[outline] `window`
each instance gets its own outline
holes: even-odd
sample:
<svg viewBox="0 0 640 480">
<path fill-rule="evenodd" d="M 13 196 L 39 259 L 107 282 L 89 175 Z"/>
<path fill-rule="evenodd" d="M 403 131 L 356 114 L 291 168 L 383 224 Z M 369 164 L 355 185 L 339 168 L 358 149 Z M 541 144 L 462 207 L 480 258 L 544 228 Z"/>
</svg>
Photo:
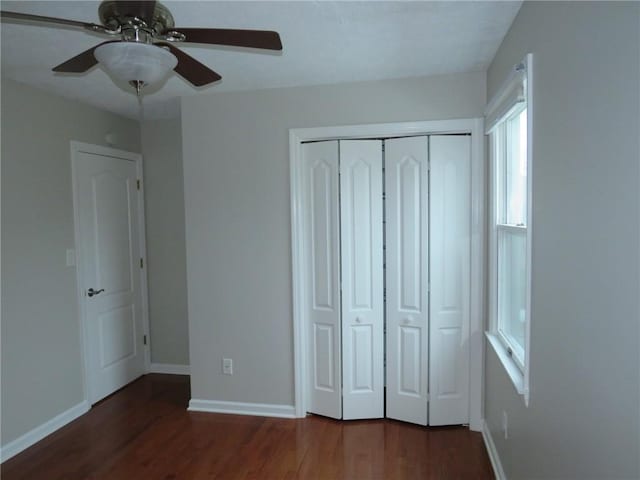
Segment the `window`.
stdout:
<svg viewBox="0 0 640 480">
<path fill-rule="evenodd" d="M 490 328 L 486 335 L 506 369 L 518 392 L 523 395 L 528 404 L 528 377 L 530 302 L 530 255 L 531 234 L 530 209 L 531 205 L 530 176 L 531 161 L 528 140 L 530 129 L 530 86 L 527 78 L 530 74 L 530 54 L 524 62 L 516 66 L 511 76 L 487 108 L 487 132 L 489 136 L 492 180 L 491 196 L 490 255 Z"/>
</svg>

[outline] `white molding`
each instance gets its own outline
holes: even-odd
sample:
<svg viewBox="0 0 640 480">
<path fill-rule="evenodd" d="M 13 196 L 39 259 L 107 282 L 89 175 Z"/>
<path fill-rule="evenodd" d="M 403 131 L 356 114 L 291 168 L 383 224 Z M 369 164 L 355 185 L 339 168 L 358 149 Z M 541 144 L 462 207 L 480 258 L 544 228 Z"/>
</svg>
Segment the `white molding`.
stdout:
<svg viewBox="0 0 640 480">
<path fill-rule="evenodd" d="M 243 415 L 273 417 L 284 418 L 296 418 L 296 412 L 294 406 L 289 405 L 251 403 L 222 401 L 195 399 L 189 401 L 188 411 L 217 413 Z"/>
<path fill-rule="evenodd" d="M 533 55 L 529 52 L 524 58 L 521 64 L 525 66 L 526 84 L 527 123 L 527 208 L 526 247 L 526 282 L 525 307 L 526 317 L 525 324 L 524 367 L 521 371 L 507 355 L 505 347 L 498 344 L 497 305 L 497 291 L 498 287 L 497 260 L 498 249 L 497 242 L 497 232 L 496 191 L 498 183 L 497 175 L 496 156 L 503 154 L 495 149 L 504 149 L 502 134 L 494 130 L 493 136 L 494 140 L 489 140 L 489 152 L 488 203 L 489 208 L 488 223 L 489 228 L 488 237 L 488 323 L 487 338 L 504 366 L 516 389 L 523 398 L 524 403 L 528 408 L 530 401 L 530 356 L 532 305 L 531 301 L 533 288 L 532 281 L 532 237 L 534 229 L 532 187 L 532 166 L 535 160 L 533 156 L 533 115 L 535 106 L 533 96 Z M 518 229 L 514 227 L 500 226 L 500 229 Z M 496 145 L 495 135 L 502 135 L 497 139 L 500 144 Z"/>
<path fill-rule="evenodd" d="M 472 209 L 471 281 L 470 304 L 471 317 L 470 322 L 470 413 L 469 424 L 471 430 L 480 431 L 482 427 L 482 401 L 484 349 L 483 333 L 484 303 L 484 264 L 485 186 L 484 135 L 482 118 L 471 118 L 436 121 L 426 121 L 289 129 L 291 216 L 292 272 L 294 353 L 295 413 L 297 418 L 306 416 L 307 394 L 305 386 L 307 377 L 306 330 L 303 314 L 306 310 L 305 289 L 305 277 L 304 217 L 302 166 L 302 142 L 313 141 L 356 138 L 389 138 L 414 135 L 472 133 L 472 189 L 471 193 Z"/>
<path fill-rule="evenodd" d="M 147 341 L 144 347 L 144 370 L 149 372 L 151 363 L 151 339 L 149 319 L 148 286 L 148 279 L 147 275 L 148 267 L 148 261 L 146 247 L 146 231 L 145 208 L 145 188 L 143 164 L 143 156 L 140 154 L 136 154 L 136 160 L 137 174 L 140 185 L 138 197 L 138 206 L 139 240 L 140 256 L 143 260 L 144 267 L 140 270 L 142 305 L 142 313 L 143 327 Z"/>
<path fill-rule="evenodd" d="M 500 458 L 492 437 L 489 427 L 485 420 L 483 420 L 482 434 L 485 445 L 495 476 L 496 480 L 507 480 Z"/>
<path fill-rule="evenodd" d="M 72 182 L 72 191 L 74 223 L 74 246 L 76 253 L 76 286 L 78 311 L 80 327 L 81 359 L 83 374 L 83 400 L 90 403 L 94 401 L 91 378 L 91 373 L 89 369 L 89 353 L 90 343 L 87 337 L 86 316 L 84 296 L 84 275 L 82 265 L 82 256 L 79 252 L 81 241 L 79 214 L 79 201 L 77 187 L 77 180 L 76 163 L 78 154 L 82 152 L 124 159 L 135 162 L 137 175 L 141 182 L 140 192 L 138 196 L 138 206 L 139 210 L 138 221 L 140 249 L 140 255 L 144 260 L 145 268 L 140 269 L 143 329 L 148 341 L 144 348 L 144 372 L 148 372 L 150 367 L 150 334 L 148 313 L 147 268 L 145 232 L 144 201 L 144 185 L 141 154 L 72 140 L 70 144 L 70 151 Z"/>
<path fill-rule="evenodd" d="M 52 418 L 44 423 L 22 435 L 18 438 L 1 447 L 0 452 L 0 462 L 4 462 L 28 448 L 87 412 L 90 408 L 88 401 L 83 401 L 78 404 Z"/>
<path fill-rule="evenodd" d="M 172 364 L 151 363 L 148 369 L 149 373 L 169 374 L 182 375 L 190 375 L 190 365 Z"/>
</svg>

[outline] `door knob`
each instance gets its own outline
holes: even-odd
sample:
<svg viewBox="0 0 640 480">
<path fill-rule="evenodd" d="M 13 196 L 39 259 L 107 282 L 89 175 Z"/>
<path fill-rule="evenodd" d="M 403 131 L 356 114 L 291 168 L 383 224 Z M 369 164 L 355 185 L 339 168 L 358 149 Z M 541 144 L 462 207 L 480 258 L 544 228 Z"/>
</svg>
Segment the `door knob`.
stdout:
<svg viewBox="0 0 640 480">
<path fill-rule="evenodd" d="M 87 292 L 87 295 L 90 297 L 97 295 L 105 291 L 104 288 L 103 288 L 99 290 L 94 290 L 93 288 L 89 288 Z"/>
<path fill-rule="evenodd" d="M 357 323 L 361 323 L 362 321 L 363 320 L 359 317 L 356 317 L 356 321 Z"/>
</svg>

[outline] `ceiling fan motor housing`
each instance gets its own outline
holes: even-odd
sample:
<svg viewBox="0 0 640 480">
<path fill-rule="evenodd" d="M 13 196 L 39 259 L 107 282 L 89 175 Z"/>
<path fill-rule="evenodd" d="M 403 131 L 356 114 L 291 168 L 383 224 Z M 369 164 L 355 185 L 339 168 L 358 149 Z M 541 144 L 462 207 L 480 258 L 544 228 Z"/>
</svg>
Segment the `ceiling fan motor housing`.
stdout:
<svg viewBox="0 0 640 480">
<path fill-rule="evenodd" d="M 139 6 L 134 5 L 144 2 L 125 2 L 114 0 L 103 0 L 100 5 L 98 11 L 99 17 L 103 25 L 108 28 L 114 30 L 121 30 L 125 40 L 138 42 L 149 43 L 163 32 L 174 27 L 175 25 L 173 17 L 168 9 L 159 2 L 148 2 L 153 7 L 146 19 L 139 16 Z M 129 4 L 133 4 L 130 9 Z"/>
</svg>

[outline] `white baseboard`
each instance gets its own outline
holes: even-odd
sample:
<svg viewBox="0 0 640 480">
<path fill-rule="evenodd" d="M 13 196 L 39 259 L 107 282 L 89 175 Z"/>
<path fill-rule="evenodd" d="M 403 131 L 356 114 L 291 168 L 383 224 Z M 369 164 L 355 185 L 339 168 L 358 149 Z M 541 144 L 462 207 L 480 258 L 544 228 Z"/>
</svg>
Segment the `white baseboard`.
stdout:
<svg viewBox="0 0 640 480">
<path fill-rule="evenodd" d="M 507 480 L 498 452 L 493 441 L 491 433 L 485 419 L 483 422 L 482 435 L 493 469 L 497 480 Z"/>
<path fill-rule="evenodd" d="M 149 369 L 149 373 L 175 374 L 176 375 L 190 375 L 190 365 L 171 364 L 151 363 Z"/>
<path fill-rule="evenodd" d="M 191 411 L 232 414 L 273 417 L 286 418 L 296 418 L 294 406 L 288 405 L 251 403 L 190 399 L 188 410 Z"/>
<path fill-rule="evenodd" d="M 56 431 L 85 413 L 91 408 L 87 401 L 83 401 L 58 415 L 7 444 L 2 446 L 0 450 L 0 462 L 4 462 Z"/>
</svg>

